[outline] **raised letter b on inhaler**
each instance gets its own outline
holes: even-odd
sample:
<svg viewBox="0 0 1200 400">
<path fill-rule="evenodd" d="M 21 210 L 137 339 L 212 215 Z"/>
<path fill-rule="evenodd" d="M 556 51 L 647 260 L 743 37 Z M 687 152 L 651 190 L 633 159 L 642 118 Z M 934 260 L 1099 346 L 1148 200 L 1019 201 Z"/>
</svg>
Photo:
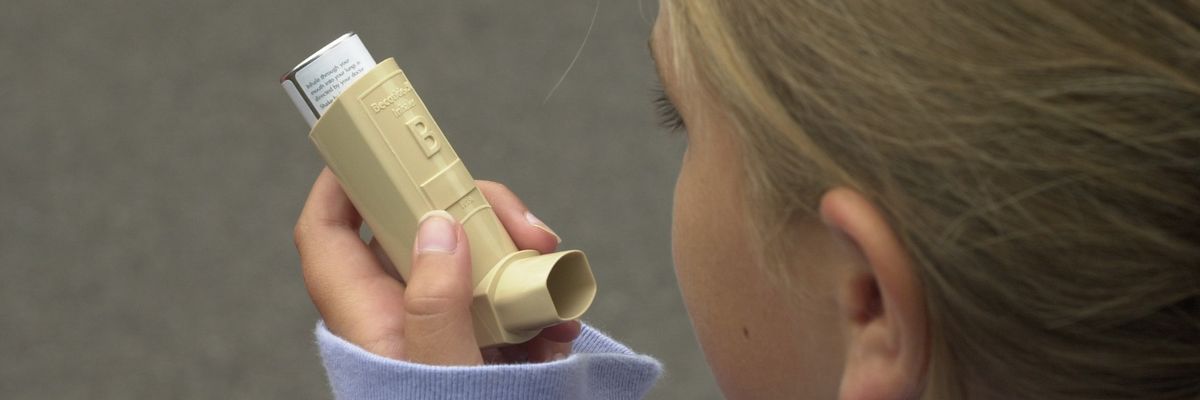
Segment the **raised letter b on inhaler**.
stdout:
<svg viewBox="0 0 1200 400">
<path fill-rule="evenodd" d="M 474 289 L 471 310 L 476 338 L 481 347 L 524 342 L 536 336 L 543 328 L 580 317 L 591 304 L 597 288 L 585 255 L 576 249 L 543 255 L 531 250 L 519 251 L 402 70 L 391 57 L 377 64 L 355 33 L 347 33 L 307 58 L 281 79 L 281 84 L 312 128 L 309 136 L 403 278 L 409 279 L 411 252 L 420 217 L 431 210 L 445 210 L 461 222 L 470 242 Z"/>
</svg>

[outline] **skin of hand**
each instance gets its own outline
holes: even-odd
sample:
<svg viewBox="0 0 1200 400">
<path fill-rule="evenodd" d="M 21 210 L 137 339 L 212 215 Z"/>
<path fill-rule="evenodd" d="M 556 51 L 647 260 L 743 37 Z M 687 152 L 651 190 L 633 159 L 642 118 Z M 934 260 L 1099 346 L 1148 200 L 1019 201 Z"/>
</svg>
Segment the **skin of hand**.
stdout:
<svg viewBox="0 0 1200 400">
<path fill-rule="evenodd" d="M 581 333 L 581 323 L 571 321 L 544 329 L 537 337 L 525 343 L 498 348 L 480 349 L 475 341 L 469 307 L 471 300 L 471 272 L 469 244 L 461 225 L 445 213 L 432 212 L 422 218 L 414 248 L 410 280 L 405 283 L 376 242 L 366 243 L 358 236 L 363 220 L 344 192 L 334 174 L 326 167 L 314 184 L 295 228 L 295 243 L 300 255 L 304 279 L 312 301 L 331 332 L 372 353 L 389 358 L 431 365 L 471 365 L 553 361 L 569 355 L 572 341 Z M 476 181 L 518 248 L 552 253 L 559 242 L 557 235 L 530 213 L 517 196 L 500 183 Z"/>
</svg>

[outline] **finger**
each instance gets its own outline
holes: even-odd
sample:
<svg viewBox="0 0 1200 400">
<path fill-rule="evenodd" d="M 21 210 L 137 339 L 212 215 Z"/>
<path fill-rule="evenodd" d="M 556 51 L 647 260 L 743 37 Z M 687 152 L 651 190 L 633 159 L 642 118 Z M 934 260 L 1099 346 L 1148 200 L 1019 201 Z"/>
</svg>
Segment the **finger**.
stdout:
<svg viewBox="0 0 1200 400">
<path fill-rule="evenodd" d="M 533 339 L 519 344 L 499 348 L 501 356 L 509 363 L 546 362 L 562 359 L 570 355 L 572 346 L 571 342 L 580 335 L 581 324 L 575 320 L 546 328 Z"/>
<path fill-rule="evenodd" d="M 507 364 L 509 363 L 504 354 L 500 348 L 493 347 L 491 348 L 481 349 L 481 355 L 485 365 L 496 365 Z"/>
<path fill-rule="evenodd" d="M 404 282 L 403 278 L 400 274 L 399 271 L 383 249 L 381 244 L 378 242 L 377 238 L 372 238 L 369 242 L 368 246 L 375 255 L 381 266 L 386 273 L 394 279 L 402 283 Z"/>
<path fill-rule="evenodd" d="M 526 348 L 521 344 L 516 345 L 506 346 L 496 348 L 502 356 L 502 363 L 507 364 L 521 364 L 530 362 L 530 358 Z"/>
<path fill-rule="evenodd" d="M 549 362 L 565 359 L 570 353 L 570 344 L 554 342 L 541 337 L 535 337 L 535 338 L 519 345 L 527 356 L 527 361 L 532 363 Z"/>
<path fill-rule="evenodd" d="M 465 233 L 452 216 L 444 211 L 438 210 L 426 214 L 421 221 L 414 247 L 412 268 L 405 294 L 405 336 L 408 360 L 430 365 L 480 365 L 483 361 L 475 339 L 469 309 L 472 295 L 470 253 Z"/>
<path fill-rule="evenodd" d="M 571 320 L 560 324 L 545 328 L 539 335 L 539 337 L 555 342 L 562 343 L 570 343 L 576 339 L 581 333 L 582 325 L 578 320 Z"/>
<path fill-rule="evenodd" d="M 330 330 L 341 335 L 349 333 L 353 336 L 358 333 L 353 327 L 360 321 L 370 321 L 373 313 L 379 312 L 380 302 L 369 300 L 381 298 L 402 298 L 403 287 L 388 276 L 357 233 L 363 221 L 329 169 L 324 169 L 314 184 L 295 227 L 295 243 L 300 254 L 304 279 L 311 298 Z M 345 337 L 353 342 L 356 337 Z"/>
<path fill-rule="evenodd" d="M 532 249 L 544 254 L 553 252 L 562 239 L 543 222 L 531 213 L 521 200 L 510 190 L 503 185 L 495 182 L 478 180 L 476 183 L 519 249 Z"/>
<path fill-rule="evenodd" d="M 535 338 L 520 345 L 528 356 L 528 360 L 532 362 L 544 362 L 553 361 L 564 358 L 570 354 L 573 340 L 578 337 L 581 331 L 581 324 L 574 320 L 546 328 Z"/>
</svg>

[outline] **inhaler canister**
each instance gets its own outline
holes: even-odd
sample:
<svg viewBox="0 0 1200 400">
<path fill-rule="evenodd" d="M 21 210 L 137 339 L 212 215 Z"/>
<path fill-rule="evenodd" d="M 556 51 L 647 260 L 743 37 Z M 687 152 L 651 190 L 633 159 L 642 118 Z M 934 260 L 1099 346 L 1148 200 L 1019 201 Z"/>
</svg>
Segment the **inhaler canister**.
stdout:
<svg viewBox="0 0 1200 400">
<path fill-rule="evenodd" d="M 357 35 L 349 32 L 313 54 L 281 78 L 281 85 L 312 129 L 308 135 L 402 277 L 409 280 L 413 244 L 420 217 L 431 210 L 445 210 L 462 224 L 470 243 L 474 289 L 471 310 L 476 339 L 481 347 L 524 342 L 536 336 L 543 328 L 580 317 L 591 304 L 597 288 L 585 255 L 576 249 L 543 255 L 531 250 L 519 251 L 402 70 L 391 57 L 377 64 Z"/>
<path fill-rule="evenodd" d="M 351 32 L 343 35 L 308 57 L 281 78 L 281 85 L 311 128 L 325 111 L 331 106 L 338 96 L 364 73 L 377 64 L 359 37 L 355 33 Z"/>
</svg>

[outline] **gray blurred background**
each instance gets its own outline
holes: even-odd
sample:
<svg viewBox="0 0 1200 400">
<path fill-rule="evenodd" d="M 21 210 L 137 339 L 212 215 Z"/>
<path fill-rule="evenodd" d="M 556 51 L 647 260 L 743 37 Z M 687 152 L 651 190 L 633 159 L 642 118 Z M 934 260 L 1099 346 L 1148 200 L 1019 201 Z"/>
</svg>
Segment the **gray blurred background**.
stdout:
<svg viewBox="0 0 1200 400">
<path fill-rule="evenodd" d="M 307 0 L 270 3 L 239 1 L 162 1 L 86 2 L 7 0 L 0 12 L 0 319 L 0 398 L 325 398 L 330 396 L 311 336 L 316 317 L 301 280 L 290 232 L 308 188 L 323 164 L 305 136 L 306 125 L 278 86 L 278 77 L 305 56 L 346 31 L 356 30 L 378 59 L 395 55 L 476 177 L 504 182 L 566 239 L 563 245 L 587 251 L 602 289 L 586 320 L 640 351 L 659 357 L 668 369 L 651 398 L 717 398 L 716 389 L 690 331 L 671 268 L 669 237 L 671 191 L 684 142 L 655 128 L 650 103 L 653 74 L 645 43 L 656 9 L 653 0 L 602 0 L 592 33 L 577 64 L 550 99 L 543 102 L 583 42 L 597 3 L 593 0 L 473 1 L 399 0 L 348 3 Z"/>
</svg>

